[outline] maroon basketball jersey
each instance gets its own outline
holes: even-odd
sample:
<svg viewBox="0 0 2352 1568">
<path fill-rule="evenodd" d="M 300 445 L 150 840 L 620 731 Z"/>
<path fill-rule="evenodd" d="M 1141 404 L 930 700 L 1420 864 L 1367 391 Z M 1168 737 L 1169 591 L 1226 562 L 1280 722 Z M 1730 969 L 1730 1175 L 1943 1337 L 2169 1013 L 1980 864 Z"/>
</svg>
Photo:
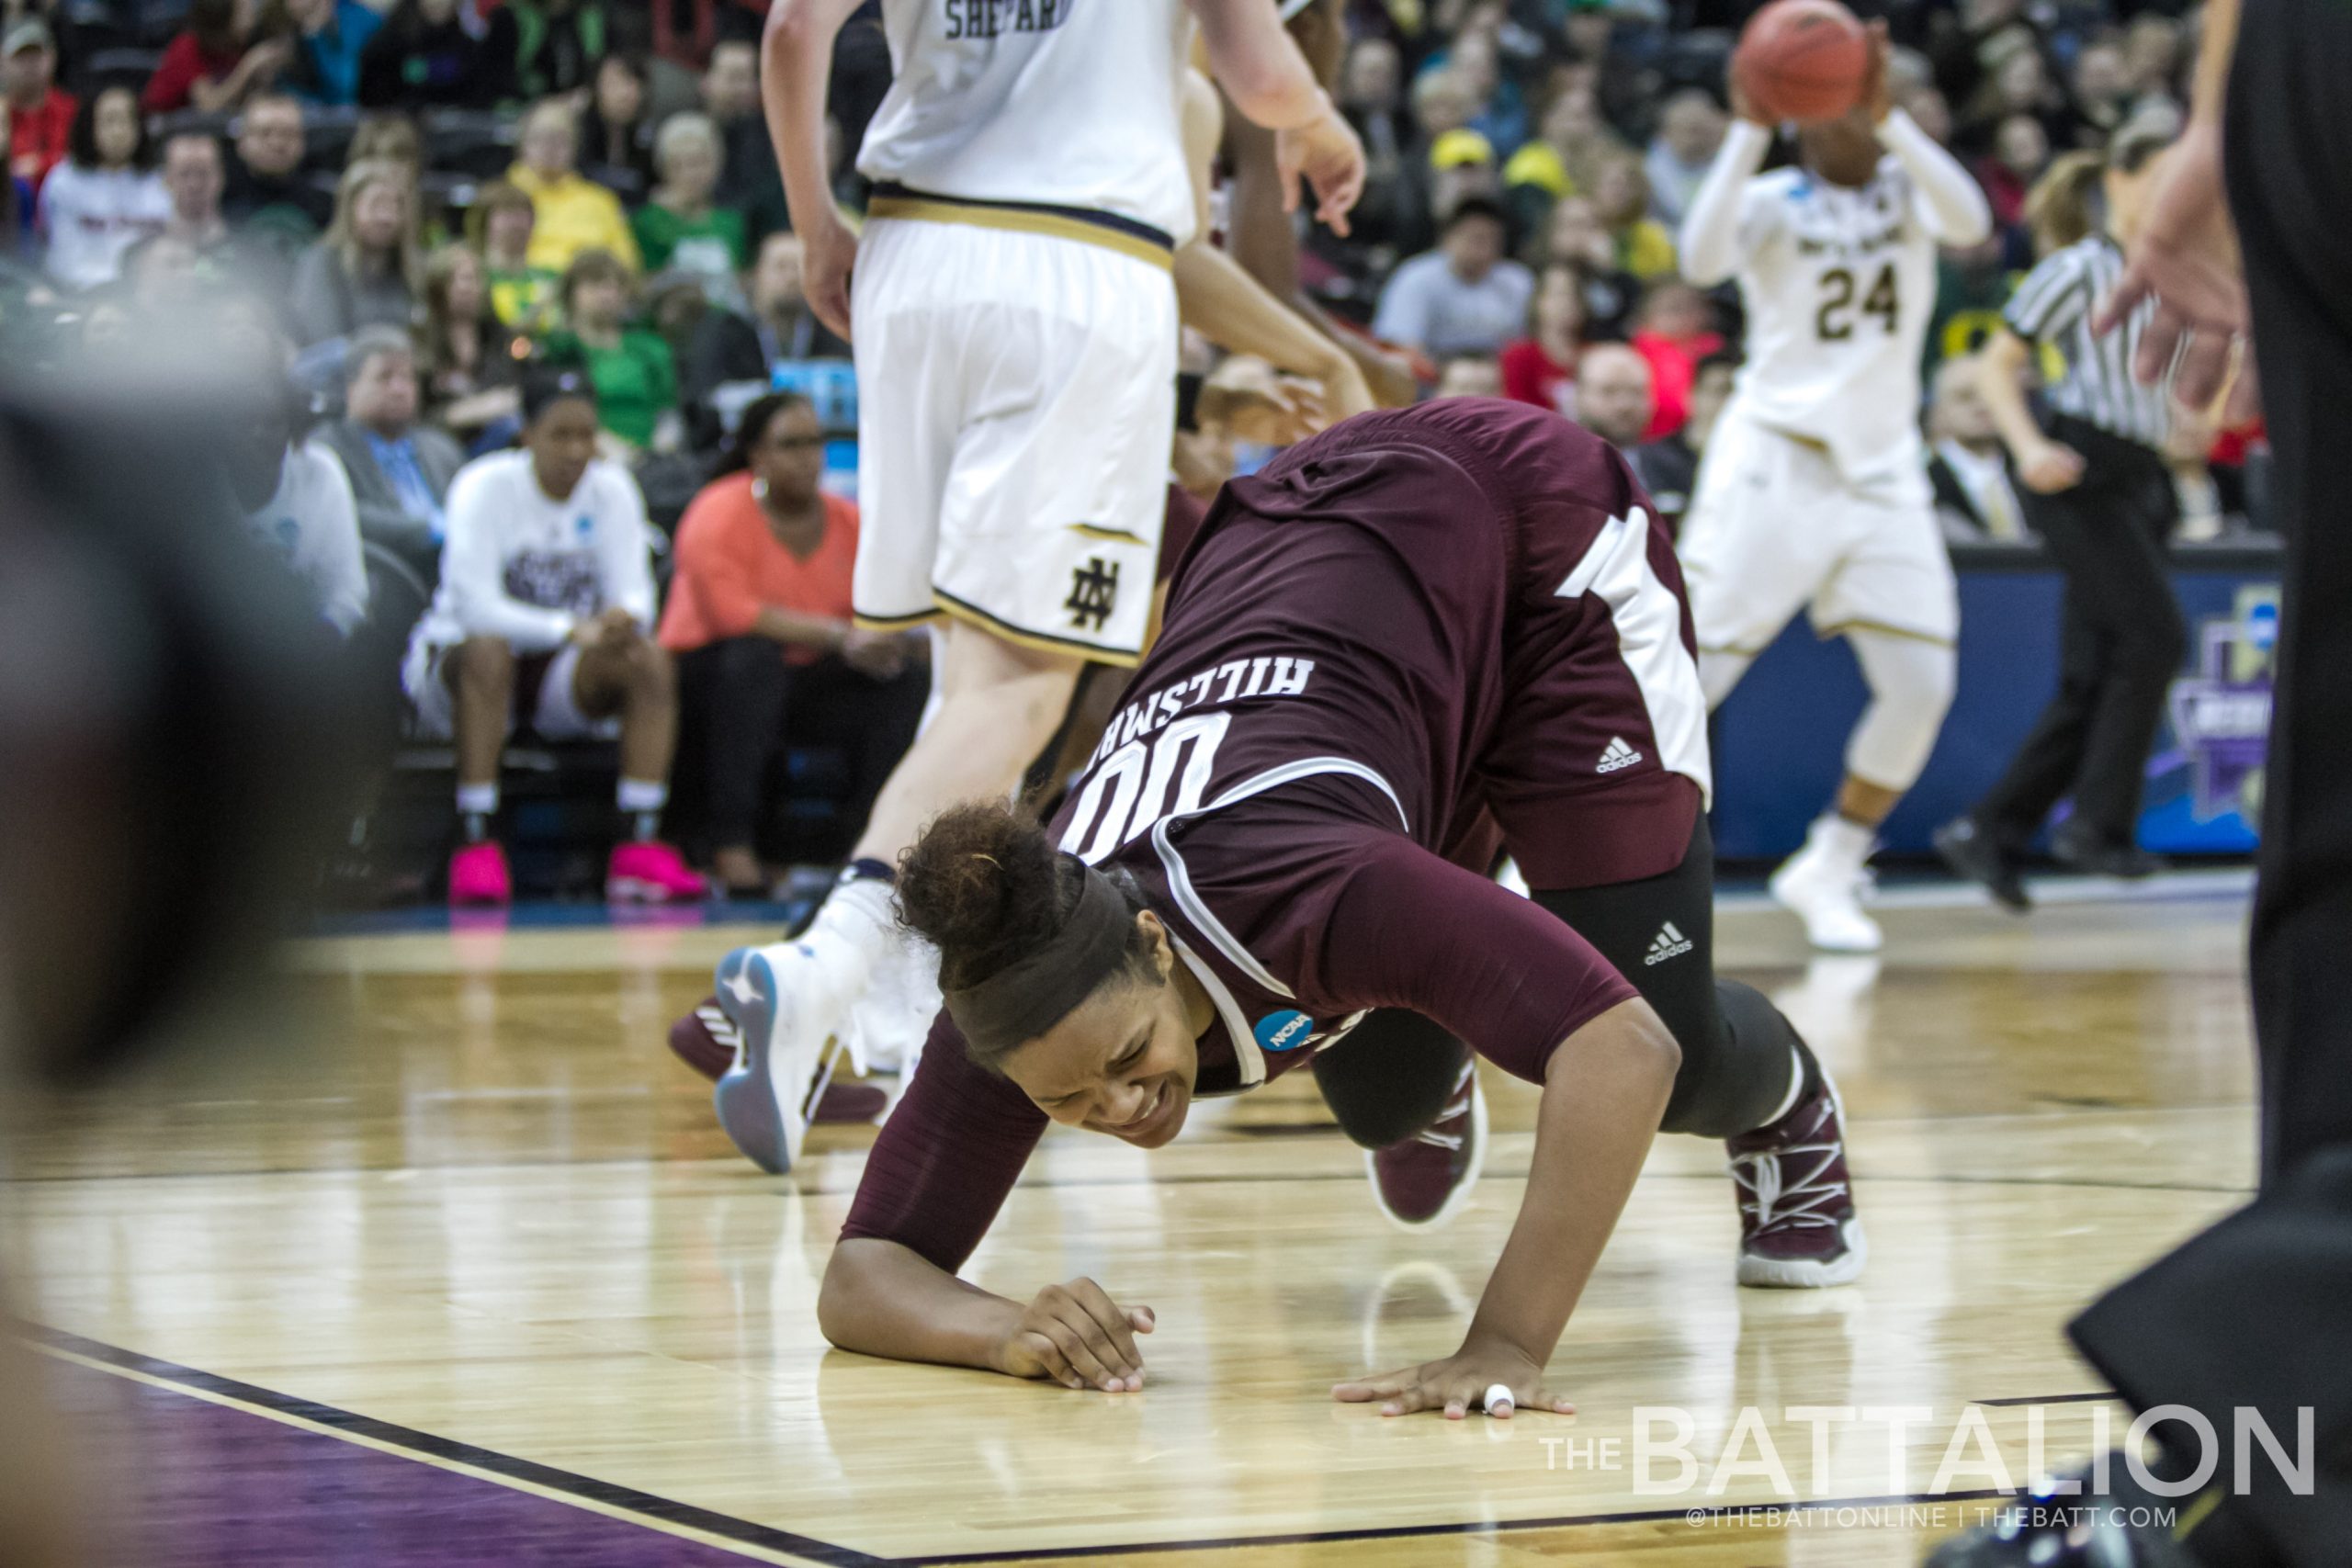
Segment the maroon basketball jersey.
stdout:
<svg viewBox="0 0 2352 1568">
<path fill-rule="evenodd" d="M 1622 457 L 1549 412 L 1482 399 L 1359 416 L 1225 489 L 1179 564 L 1163 631 L 1049 831 L 1068 852 L 1134 876 L 1215 1004 L 1218 1021 L 1199 1043 L 1198 1096 L 1235 1092 L 1266 1081 L 1340 1041 L 1364 1010 L 1407 1006 L 1439 1021 L 1509 1072 L 1537 1082 L 1559 1041 L 1635 990 L 1565 924 L 1451 859 L 1492 852 L 1485 814 L 1574 825 L 1579 799 L 1636 803 L 1639 844 L 1605 850 L 1645 875 L 1679 860 L 1704 780 L 1703 717 L 1671 555 Z M 943 1014 L 912 1086 L 878 1140 L 845 1235 L 898 1238 L 951 1269 L 977 1243 L 1047 1120 L 1017 1089 L 973 1066 Z M 1634 616 L 1647 616 L 1670 680 L 1628 668 Z M 1598 554 L 1657 592 L 1615 593 L 1577 584 Z M 1516 777 L 1530 722 L 1556 780 Z M 1550 790 L 1530 818 L 1528 789 Z"/>
</svg>

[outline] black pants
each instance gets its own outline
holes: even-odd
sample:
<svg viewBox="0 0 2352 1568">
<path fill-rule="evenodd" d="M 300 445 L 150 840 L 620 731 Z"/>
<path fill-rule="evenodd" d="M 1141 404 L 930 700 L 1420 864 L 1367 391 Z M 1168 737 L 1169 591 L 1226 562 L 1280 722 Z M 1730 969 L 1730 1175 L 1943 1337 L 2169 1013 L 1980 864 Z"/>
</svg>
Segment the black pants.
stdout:
<svg viewBox="0 0 2352 1568">
<path fill-rule="evenodd" d="M 2085 479 L 2064 493 L 2021 495 L 2025 514 L 2065 577 L 2060 687 L 2000 780 L 1971 813 L 1983 831 L 2011 853 L 2023 852 L 2060 797 L 2072 794 L 2076 819 L 2105 842 L 2128 843 L 2135 837 L 2145 765 L 2185 645 L 2185 625 L 2166 574 L 2165 542 L 2177 517 L 2173 478 L 2157 453 L 2061 414 L 2049 432 L 2086 458 Z"/>
<path fill-rule="evenodd" d="M 1683 1059 L 1661 1128 L 1724 1138 L 1756 1129 L 1787 1096 L 1792 1057 L 1811 1071 L 1809 1053 L 1784 1017 L 1753 987 L 1714 976 L 1712 957 L 1713 856 L 1710 826 L 1702 815 L 1682 863 L 1662 876 L 1573 891 L 1535 891 L 1536 901 L 1568 924 L 1634 984 L 1677 1040 Z M 1403 1010 L 1379 1010 L 1312 1062 L 1318 1086 L 1344 1133 L 1363 1147 L 1376 1147 L 1413 1135 L 1433 1121 L 1452 1089 L 1469 1048 L 1434 1021 Z"/>
<path fill-rule="evenodd" d="M 2287 556 L 2250 960 L 2263 1105 L 2262 1190 L 2255 1201 L 2101 1298 L 2073 1325 L 2077 1346 L 2138 1408 L 2178 1403 L 2200 1411 L 2222 1437 L 2222 1477 L 2230 1476 L 2233 1410 L 2253 1406 L 2291 1451 L 2299 1405 L 2314 1410 L 2316 1487 L 2297 1497 L 2257 1456 L 2251 1495 L 2224 1503 L 2212 1527 L 2227 1540 L 2196 1544 L 2211 1562 L 2343 1563 L 2352 1544 L 2352 773 L 2341 764 L 2352 721 L 2352 500 L 2336 471 L 2352 449 L 2352 122 L 2338 107 L 2352 70 L 2352 11 L 2332 0 L 2247 0 L 2232 81 L 2226 138 L 2232 205 L 2243 243 Z"/>
<path fill-rule="evenodd" d="M 700 803 L 701 836 L 717 847 L 754 846 L 764 817 L 769 769 L 784 744 L 835 743 L 847 754 L 851 776 L 842 816 L 861 827 L 891 769 L 911 742 L 929 688 L 929 668 L 920 664 L 890 681 L 876 680 L 832 656 L 804 665 L 787 664 L 777 643 L 751 635 L 686 652 L 678 659 L 682 705 L 679 794 L 687 815 Z"/>
</svg>

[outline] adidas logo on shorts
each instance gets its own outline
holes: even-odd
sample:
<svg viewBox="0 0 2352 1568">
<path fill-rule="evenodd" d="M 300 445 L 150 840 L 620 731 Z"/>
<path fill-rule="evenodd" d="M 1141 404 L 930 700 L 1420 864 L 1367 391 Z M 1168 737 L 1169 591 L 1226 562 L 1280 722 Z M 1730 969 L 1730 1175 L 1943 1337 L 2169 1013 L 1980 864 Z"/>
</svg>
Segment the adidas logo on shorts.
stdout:
<svg viewBox="0 0 2352 1568">
<path fill-rule="evenodd" d="M 1654 965 L 1687 953 L 1692 949 L 1693 943 L 1681 933 L 1674 923 L 1668 921 L 1654 940 L 1645 959 L 1645 965 Z"/>
<path fill-rule="evenodd" d="M 1643 755 L 1630 747 L 1620 738 L 1612 738 L 1605 748 L 1595 771 L 1605 775 L 1643 761 Z"/>
</svg>

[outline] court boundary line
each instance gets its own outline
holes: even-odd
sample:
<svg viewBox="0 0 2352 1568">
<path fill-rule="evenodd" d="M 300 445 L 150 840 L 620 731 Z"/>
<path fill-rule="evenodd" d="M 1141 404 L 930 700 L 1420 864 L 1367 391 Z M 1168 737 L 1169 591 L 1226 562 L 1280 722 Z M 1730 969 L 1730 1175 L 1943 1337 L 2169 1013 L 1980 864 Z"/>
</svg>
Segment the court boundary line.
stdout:
<svg viewBox="0 0 2352 1568">
<path fill-rule="evenodd" d="M 46 1325 L 24 1324 L 24 1337 L 34 1348 L 73 1363 L 277 1420 L 306 1430 L 592 1511 L 672 1536 L 840 1568 L 892 1568 L 896 1565 L 960 1565 L 1476 1535 L 1665 1522 L 1690 1517 L 1690 1506 L 1608 1513 L 1136 1542 L 1000 1549 L 980 1552 L 887 1556 L 859 1551 L 97 1341 Z M 1774 1499 L 1755 1505 L 1793 1513 L 1997 1500 L 2018 1495 L 2013 1491 L 1980 1490 L 1795 1500 Z M 2109 1402 L 2120 1397 L 2112 1390 L 1976 1400 L 1967 1403 L 1984 1407 Z M 1713 1506 L 1736 1509 L 1748 1506 L 1726 1501 Z"/>
<path fill-rule="evenodd" d="M 629 1522 L 674 1538 L 697 1540 L 721 1548 L 748 1547 L 775 1558 L 823 1563 L 829 1568 L 887 1568 L 894 1560 L 560 1469 L 97 1341 L 44 1324 L 22 1323 L 22 1337 L 35 1348 L 77 1364 L 262 1416 L 291 1426 Z"/>
</svg>

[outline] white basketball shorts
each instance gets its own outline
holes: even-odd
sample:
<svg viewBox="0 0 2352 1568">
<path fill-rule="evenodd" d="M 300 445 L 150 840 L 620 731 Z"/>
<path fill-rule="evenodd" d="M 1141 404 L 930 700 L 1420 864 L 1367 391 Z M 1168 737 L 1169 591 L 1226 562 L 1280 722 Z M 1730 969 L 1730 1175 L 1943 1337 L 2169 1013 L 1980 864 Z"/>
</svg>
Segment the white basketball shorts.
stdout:
<svg viewBox="0 0 2352 1568">
<path fill-rule="evenodd" d="M 1711 653 L 1759 654 L 1802 607 L 1821 637 L 1866 628 L 1946 644 L 1956 642 L 1959 621 L 1956 584 L 1924 473 L 1903 470 L 1859 486 L 1843 475 L 1822 445 L 1770 429 L 1747 418 L 1728 407 L 1710 435 L 1678 544 L 1700 649 Z"/>
<path fill-rule="evenodd" d="M 1026 645 L 1132 665 L 1146 640 L 1161 531 L 1173 419 L 1179 325 L 1171 277 L 1164 265 L 1081 238 L 923 218 L 874 218 L 861 237 L 853 279 L 853 333 L 860 403 L 859 463 L 860 539 L 853 601 L 860 624 L 891 628 L 951 615 Z"/>
</svg>

